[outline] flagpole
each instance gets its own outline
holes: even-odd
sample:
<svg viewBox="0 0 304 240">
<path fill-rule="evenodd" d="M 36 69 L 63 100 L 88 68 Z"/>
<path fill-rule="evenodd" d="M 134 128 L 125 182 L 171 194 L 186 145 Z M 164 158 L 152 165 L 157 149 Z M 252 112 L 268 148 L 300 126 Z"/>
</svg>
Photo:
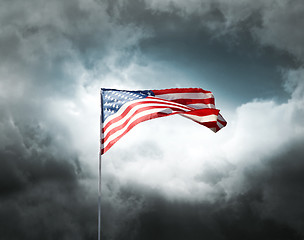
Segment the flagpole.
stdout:
<svg viewBox="0 0 304 240">
<path fill-rule="evenodd" d="M 99 153 L 99 180 L 98 187 L 99 191 L 97 192 L 99 192 L 98 201 L 98 240 L 102 239 L 101 238 L 101 153 Z"/>
<path fill-rule="evenodd" d="M 98 186 L 98 240 L 101 240 L 101 164 L 102 160 L 101 156 L 102 154 L 101 150 L 102 144 L 101 142 L 102 138 L 102 133 L 103 129 L 102 125 L 103 117 L 103 107 L 102 94 L 102 90 L 100 90 L 100 107 L 101 111 L 100 116 L 100 135 L 99 158 L 99 162 L 98 171 L 99 175 Z"/>
</svg>

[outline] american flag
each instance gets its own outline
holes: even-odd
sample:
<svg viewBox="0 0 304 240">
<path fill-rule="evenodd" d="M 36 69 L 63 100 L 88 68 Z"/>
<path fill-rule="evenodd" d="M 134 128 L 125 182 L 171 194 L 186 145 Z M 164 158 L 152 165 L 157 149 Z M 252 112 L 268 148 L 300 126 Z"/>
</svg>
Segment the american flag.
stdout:
<svg viewBox="0 0 304 240">
<path fill-rule="evenodd" d="M 216 132 L 228 124 L 216 108 L 213 94 L 209 91 L 204 90 L 200 88 L 181 88 L 157 90 L 151 90 L 133 91 L 101 88 L 101 100 L 102 106 L 101 113 L 101 154 L 107 152 L 114 144 L 137 124 L 144 121 L 156 118 L 177 114 L 190 119 L 198 123 L 207 127 Z"/>
</svg>

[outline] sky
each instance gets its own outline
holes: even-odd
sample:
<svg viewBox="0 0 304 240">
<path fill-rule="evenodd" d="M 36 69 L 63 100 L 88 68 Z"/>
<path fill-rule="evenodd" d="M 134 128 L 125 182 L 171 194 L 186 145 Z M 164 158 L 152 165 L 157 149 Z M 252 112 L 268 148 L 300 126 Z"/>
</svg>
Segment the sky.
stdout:
<svg viewBox="0 0 304 240">
<path fill-rule="evenodd" d="M 188 0 L 92 0 L 16 1 L 0 0 L 0 235 L 3 240 L 69 239 L 82 240 L 97 239 L 98 175 L 100 88 L 112 88 L 136 90 L 188 87 L 197 87 L 213 91 L 217 106 L 229 124 L 216 134 L 204 127 L 179 116 L 157 119 L 139 124 L 111 148 L 102 158 L 102 194 L 101 198 L 102 240 L 199 239 L 217 240 L 244 239 L 304 239 L 304 233 L 304 144 L 304 4 L 302 0 Z"/>
</svg>

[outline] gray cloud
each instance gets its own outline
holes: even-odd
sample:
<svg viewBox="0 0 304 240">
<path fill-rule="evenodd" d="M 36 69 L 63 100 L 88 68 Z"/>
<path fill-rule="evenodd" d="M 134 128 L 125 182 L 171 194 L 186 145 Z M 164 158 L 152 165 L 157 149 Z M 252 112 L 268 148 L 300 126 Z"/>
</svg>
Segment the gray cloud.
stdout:
<svg viewBox="0 0 304 240">
<path fill-rule="evenodd" d="M 56 1 L 44 3 L 37 1 L 24 2 L 20 1 L 14 3 L 4 2 L 0 12 L 1 28 L 0 49 L 2 58 L 0 70 L 4 86 L 12 91 L 15 87 L 23 91 L 29 91 L 24 94 L 31 94 L 47 95 L 63 97 L 71 96 L 79 86 L 80 76 L 89 72 L 93 77 L 95 69 L 98 73 L 99 77 L 109 72 L 112 64 L 117 65 L 125 59 L 130 58 L 129 54 L 124 54 L 126 48 L 134 46 L 140 38 L 144 37 L 145 33 L 130 24 L 118 25 L 107 15 L 105 3 L 96 1 L 77 1 L 72 3 L 68 1 Z"/>
<path fill-rule="evenodd" d="M 0 157 L 1 161 L 0 178 L 0 233 L 2 239 L 38 239 L 42 238 L 51 239 L 57 238 L 66 239 L 73 237 L 76 239 L 83 239 L 91 235 L 89 222 L 95 221 L 94 216 L 86 213 L 87 210 L 92 211 L 92 203 L 83 198 L 85 191 L 79 184 L 78 180 L 87 175 L 85 169 L 80 164 L 77 156 L 68 150 L 67 145 L 62 145 L 45 129 L 36 122 L 29 122 L 17 123 L 13 115 L 11 119 L 2 119 L 1 124 L 1 146 Z"/>
<path fill-rule="evenodd" d="M 263 23 L 262 27 L 255 29 L 254 33 L 260 40 L 263 44 L 277 47 L 278 49 L 282 49 L 289 52 L 294 55 L 302 64 L 304 60 L 303 45 L 303 32 L 298 30 L 303 27 L 303 13 L 304 9 L 303 2 L 299 1 L 283 1 L 277 4 L 273 3 L 275 7 L 271 6 L 267 9 L 263 11 L 262 17 L 263 19 Z"/>
<path fill-rule="evenodd" d="M 201 21 L 207 21 L 204 25 L 208 27 L 212 31 L 218 32 L 219 35 L 234 34 L 238 32 L 241 28 L 247 27 L 249 32 L 261 43 L 273 47 L 289 52 L 301 61 L 303 61 L 303 40 L 302 31 L 298 30 L 303 28 L 302 13 L 304 9 L 302 1 L 291 1 L 287 0 L 278 2 L 279 1 L 236 1 L 238 0 L 224 1 L 220 0 L 216 1 L 191 1 L 190 3 L 177 0 L 171 1 L 156 1 L 147 2 L 150 8 L 162 12 L 171 12 L 174 8 L 181 16 L 186 17 L 192 14 L 196 14 L 200 16 Z M 258 18 L 249 25 L 245 23 L 252 18 Z M 210 14 L 216 17 L 209 18 Z M 220 18 L 215 16 L 221 16 Z"/>
<path fill-rule="evenodd" d="M 233 95 L 237 105 L 241 101 L 249 101 L 255 98 L 274 98 L 287 100 L 288 96 L 282 87 L 284 81 L 281 74 L 280 68 L 296 68 L 300 65 L 295 59 L 293 52 L 282 48 L 277 48 L 276 44 L 264 44 L 263 34 L 257 35 L 258 31 L 272 32 L 272 28 L 267 26 L 264 22 L 268 15 L 277 8 L 275 3 L 257 1 L 253 3 L 236 1 L 192 1 L 187 3 L 180 1 L 119 1 L 120 4 L 113 4 L 109 11 L 122 23 L 131 22 L 137 25 L 151 30 L 151 36 L 139 42 L 140 49 L 143 56 L 138 64 L 144 63 L 149 67 L 154 67 L 153 62 L 159 62 L 163 67 L 158 67 L 154 70 L 163 72 L 154 83 L 168 82 L 172 85 L 181 85 L 185 82 L 193 84 L 201 84 L 210 89 L 220 89 L 219 96 Z M 225 85 L 227 92 L 221 92 L 221 85 Z M 175 76 L 168 69 L 175 68 Z M 292 15 L 291 11 L 285 10 L 285 14 Z"/>
</svg>

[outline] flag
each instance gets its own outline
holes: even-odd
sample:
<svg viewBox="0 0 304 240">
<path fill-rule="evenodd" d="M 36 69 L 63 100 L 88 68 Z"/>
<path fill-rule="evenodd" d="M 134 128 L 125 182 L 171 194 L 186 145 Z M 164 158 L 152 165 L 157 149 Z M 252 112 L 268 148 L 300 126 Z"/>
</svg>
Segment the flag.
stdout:
<svg viewBox="0 0 304 240">
<path fill-rule="evenodd" d="M 190 119 L 198 123 L 207 127 L 216 132 L 228 124 L 215 107 L 215 101 L 212 92 L 204 90 L 200 88 L 181 88 L 157 90 L 150 90 L 134 91 L 101 88 L 101 155 L 107 151 L 122 137 L 136 125 L 141 122 L 152 119 L 177 114 Z"/>
</svg>

